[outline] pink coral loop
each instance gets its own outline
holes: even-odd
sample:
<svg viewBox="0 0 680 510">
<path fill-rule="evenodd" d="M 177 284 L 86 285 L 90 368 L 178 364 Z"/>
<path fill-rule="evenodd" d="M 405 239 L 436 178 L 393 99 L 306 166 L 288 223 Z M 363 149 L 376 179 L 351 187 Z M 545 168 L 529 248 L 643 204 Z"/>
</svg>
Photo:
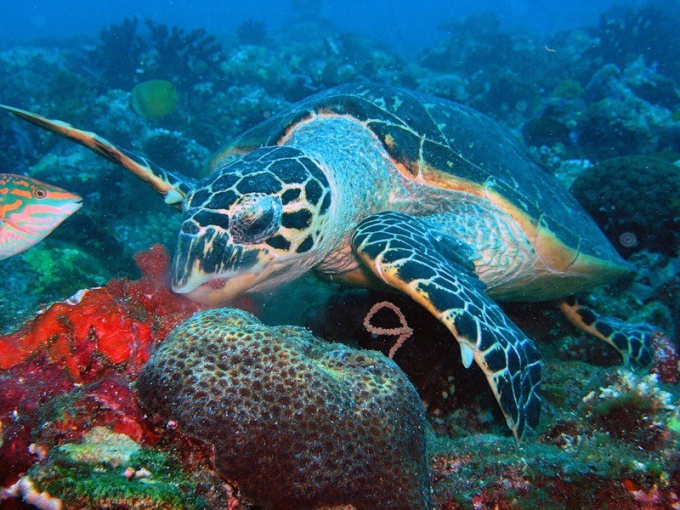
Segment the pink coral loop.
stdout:
<svg viewBox="0 0 680 510">
<path fill-rule="evenodd" d="M 383 301 L 377 303 L 370 309 L 363 322 L 364 326 L 369 333 L 376 335 L 381 335 L 394 336 L 399 335 L 395 343 L 390 349 L 388 354 L 388 358 L 392 359 L 397 351 L 403 344 L 406 340 L 412 336 L 413 331 L 408 325 L 405 316 L 395 304 L 387 301 Z M 377 312 L 383 308 L 387 308 L 395 313 L 399 320 L 401 326 L 394 328 L 386 328 L 378 327 L 372 324 L 371 320 Z"/>
<path fill-rule="evenodd" d="M 676 347 L 670 338 L 661 331 L 656 331 L 652 337 L 653 361 L 652 367 L 650 371 L 657 374 L 660 380 L 665 383 L 674 384 L 680 380 L 680 355 Z"/>
</svg>

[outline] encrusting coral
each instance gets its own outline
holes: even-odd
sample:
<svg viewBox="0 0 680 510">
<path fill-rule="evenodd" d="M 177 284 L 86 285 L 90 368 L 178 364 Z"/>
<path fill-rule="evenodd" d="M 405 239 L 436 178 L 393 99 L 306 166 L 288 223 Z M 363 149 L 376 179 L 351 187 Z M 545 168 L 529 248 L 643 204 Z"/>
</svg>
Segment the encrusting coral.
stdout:
<svg viewBox="0 0 680 510">
<path fill-rule="evenodd" d="M 201 307 L 176 295 L 170 290 L 167 273 L 169 258 L 162 245 L 156 245 L 150 250 L 137 255 L 136 260 L 145 276 L 140 281 L 113 280 L 105 286 L 82 291 L 68 301 L 55 303 L 17 331 L 0 337 L 0 369 L 9 369 L 38 354 L 45 353 L 49 361 L 64 366 L 73 382 L 89 381 L 114 367 L 122 367 L 133 374 L 147 361 L 152 346 L 164 338 L 171 329 Z"/>
</svg>

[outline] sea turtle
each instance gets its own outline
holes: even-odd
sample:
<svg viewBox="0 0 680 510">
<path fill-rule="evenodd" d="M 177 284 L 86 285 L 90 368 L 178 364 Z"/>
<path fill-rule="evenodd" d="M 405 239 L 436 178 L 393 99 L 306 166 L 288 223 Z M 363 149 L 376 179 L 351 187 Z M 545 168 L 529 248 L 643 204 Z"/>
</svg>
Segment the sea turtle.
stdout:
<svg viewBox="0 0 680 510">
<path fill-rule="evenodd" d="M 240 293 L 267 289 L 313 270 L 337 281 L 363 285 L 384 284 L 413 298 L 443 323 L 459 341 L 465 367 L 474 361 L 481 367 L 516 439 L 538 424 L 541 359 L 533 343 L 510 321 L 493 299 L 535 301 L 562 298 L 614 279 L 630 270 L 587 214 L 552 176 L 534 164 L 514 139 L 488 117 L 468 107 L 429 95 L 376 84 L 363 83 L 340 86 L 311 96 L 244 133 L 216 154 L 206 177 L 196 180 L 159 168 L 143 158 L 120 149 L 95 134 L 7 106 L 16 116 L 72 139 L 140 176 L 184 213 L 172 270 L 172 289 L 198 302 L 221 306 Z M 650 360 L 646 340 L 633 334 L 612 341 L 613 330 L 604 328 L 603 336 L 626 355 L 644 364 Z M 593 330 L 600 323 L 571 306 Z"/>
</svg>

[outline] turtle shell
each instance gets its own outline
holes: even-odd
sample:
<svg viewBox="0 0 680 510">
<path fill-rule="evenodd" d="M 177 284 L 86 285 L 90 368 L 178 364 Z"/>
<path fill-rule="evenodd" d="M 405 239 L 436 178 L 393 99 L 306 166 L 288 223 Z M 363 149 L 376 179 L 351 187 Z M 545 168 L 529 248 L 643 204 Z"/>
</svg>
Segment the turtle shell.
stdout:
<svg viewBox="0 0 680 510">
<path fill-rule="evenodd" d="M 556 178 L 533 162 L 526 154 L 524 147 L 509 133 L 488 117 L 469 107 L 429 95 L 377 84 L 361 83 L 340 86 L 312 96 L 273 116 L 243 134 L 216 154 L 211 164 L 211 171 L 221 167 L 236 154 L 247 153 L 260 147 L 280 144 L 297 124 L 312 119 L 317 115 L 351 116 L 361 122 L 376 135 L 404 177 L 434 187 L 474 194 L 489 200 L 516 219 L 547 265 L 558 273 L 562 271 L 581 274 L 584 280 L 606 281 L 630 270 L 591 218 Z"/>
</svg>

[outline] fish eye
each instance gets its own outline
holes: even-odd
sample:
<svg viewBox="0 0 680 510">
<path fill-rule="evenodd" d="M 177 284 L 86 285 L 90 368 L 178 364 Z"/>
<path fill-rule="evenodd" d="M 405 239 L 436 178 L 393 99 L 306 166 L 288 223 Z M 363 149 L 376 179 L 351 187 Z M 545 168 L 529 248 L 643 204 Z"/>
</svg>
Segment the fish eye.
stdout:
<svg viewBox="0 0 680 510">
<path fill-rule="evenodd" d="M 36 187 L 33 191 L 33 196 L 38 199 L 42 199 L 46 197 L 47 196 L 47 192 L 45 188 L 40 187 Z"/>
</svg>

